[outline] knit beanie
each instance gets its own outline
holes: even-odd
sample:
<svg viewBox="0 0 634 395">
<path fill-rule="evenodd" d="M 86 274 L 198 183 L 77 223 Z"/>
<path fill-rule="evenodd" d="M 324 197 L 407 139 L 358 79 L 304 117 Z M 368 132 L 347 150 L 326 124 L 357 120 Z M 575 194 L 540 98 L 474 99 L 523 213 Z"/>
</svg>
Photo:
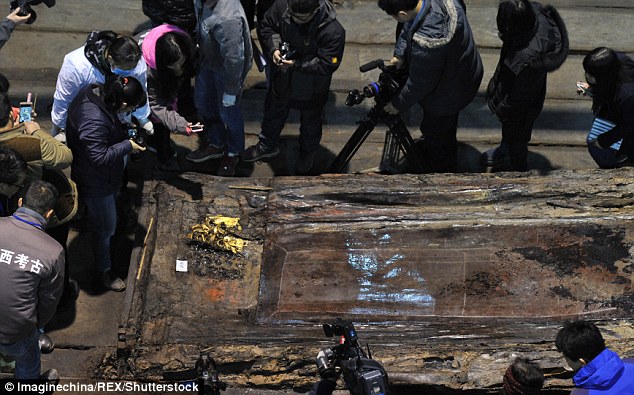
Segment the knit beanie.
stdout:
<svg viewBox="0 0 634 395">
<path fill-rule="evenodd" d="M 513 367 L 509 366 L 506 371 L 503 378 L 503 388 L 506 394 L 507 395 L 536 395 L 541 394 L 541 389 L 527 386 L 521 383 L 515 378 L 513 374 L 512 368 Z"/>
</svg>

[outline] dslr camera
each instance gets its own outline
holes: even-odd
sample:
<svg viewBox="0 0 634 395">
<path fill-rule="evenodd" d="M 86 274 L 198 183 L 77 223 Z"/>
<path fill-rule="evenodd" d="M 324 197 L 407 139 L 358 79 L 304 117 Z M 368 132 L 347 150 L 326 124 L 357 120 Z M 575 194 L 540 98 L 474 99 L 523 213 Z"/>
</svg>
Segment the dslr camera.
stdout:
<svg viewBox="0 0 634 395">
<path fill-rule="evenodd" d="M 201 353 L 200 358 L 196 361 L 195 368 L 198 378 L 199 384 L 202 389 L 200 393 L 206 395 L 219 395 L 221 391 L 226 391 L 226 383 L 219 380 L 217 365 L 214 359 L 207 354 Z"/>
<path fill-rule="evenodd" d="M 297 55 L 297 50 L 291 47 L 290 43 L 286 42 L 282 42 L 284 43 L 281 43 L 279 49 L 280 53 L 280 57 L 284 60 L 294 60 L 296 55 Z"/>
<path fill-rule="evenodd" d="M 345 104 L 349 106 L 357 105 L 367 98 L 374 98 L 378 105 L 385 105 L 399 92 L 407 80 L 408 75 L 407 70 L 401 69 L 397 69 L 395 65 L 386 65 L 382 59 L 379 59 L 360 66 L 359 70 L 364 73 L 378 68 L 382 71 L 379 76 L 378 81 L 372 82 L 364 87 L 360 90 L 356 89 L 350 91 L 346 99 Z"/>
<path fill-rule="evenodd" d="M 9 4 L 10 12 L 13 12 L 16 8 L 20 8 L 19 16 L 25 16 L 29 14 L 32 16 L 26 21 L 26 24 L 31 24 L 35 22 L 37 15 L 31 7 L 33 5 L 37 5 L 43 2 L 50 8 L 56 4 L 56 0 L 11 0 Z"/>
<path fill-rule="evenodd" d="M 338 377 L 342 373 L 346 387 L 352 395 L 385 395 L 389 393 L 389 385 L 387 373 L 380 363 L 372 359 L 369 347 L 367 355 L 359 344 L 356 331 L 352 322 L 338 319 L 332 324 L 323 324 L 324 334 L 328 337 L 339 336 L 339 342 L 337 346 L 322 349 L 318 354 L 316 362 L 319 373 L 322 378 L 331 379 Z"/>
</svg>

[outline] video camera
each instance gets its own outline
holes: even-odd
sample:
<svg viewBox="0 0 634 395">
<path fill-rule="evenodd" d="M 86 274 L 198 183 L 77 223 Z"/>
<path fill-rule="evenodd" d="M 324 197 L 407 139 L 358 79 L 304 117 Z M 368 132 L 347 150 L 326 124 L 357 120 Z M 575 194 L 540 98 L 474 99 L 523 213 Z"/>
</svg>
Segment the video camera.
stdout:
<svg viewBox="0 0 634 395">
<path fill-rule="evenodd" d="M 351 90 L 348 95 L 345 102 L 346 106 L 352 106 L 360 104 L 366 98 L 370 98 L 374 97 L 377 104 L 384 105 L 388 103 L 400 90 L 405 83 L 408 75 L 407 70 L 401 69 L 397 69 L 395 65 L 390 64 L 386 65 L 382 59 L 378 59 L 360 66 L 359 70 L 364 73 L 378 68 L 382 71 L 377 81 L 364 86 L 361 91 L 357 89 Z"/>
<path fill-rule="evenodd" d="M 207 395 L 219 395 L 221 391 L 226 391 L 226 383 L 219 380 L 217 366 L 215 360 L 207 354 L 201 353 L 200 358 L 196 361 L 195 368 L 198 378 L 198 380 L 202 380 L 202 394 Z"/>
<path fill-rule="evenodd" d="M 43 2 L 50 8 L 56 4 L 56 0 L 11 0 L 9 4 L 10 12 L 13 12 L 16 8 L 20 8 L 19 16 L 25 16 L 31 14 L 29 18 L 26 22 L 26 24 L 31 24 L 35 22 L 37 15 L 31 7 L 33 5 L 37 5 Z"/>
<path fill-rule="evenodd" d="M 388 374 L 380 363 L 372 359 L 369 347 L 367 355 L 358 343 L 358 337 L 352 322 L 338 319 L 331 325 L 327 324 L 323 325 L 324 334 L 328 337 L 339 336 L 339 345 L 323 349 L 319 352 L 316 362 L 320 376 L 329 379 L 335 378 L 342 372 L 346 387 L 352 395 L 387 395 L 389 390 Z"/>
</svg>

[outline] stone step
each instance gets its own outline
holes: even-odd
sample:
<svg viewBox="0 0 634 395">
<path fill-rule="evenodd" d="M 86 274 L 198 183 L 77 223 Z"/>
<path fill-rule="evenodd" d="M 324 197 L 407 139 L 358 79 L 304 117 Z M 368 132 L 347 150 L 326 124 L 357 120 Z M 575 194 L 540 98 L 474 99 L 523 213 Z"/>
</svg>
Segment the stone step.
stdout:
<svg viewBox="0 0 634 395">
<path fill-rule="evenodd" d="M 12 37 L 3 49 L 4 54 L 13 54 L 0 58 L 0 71 L 15 68 L 43 70 L 53 73 L 60 67 L 65 54 L 82 45 L 88 31 L 109 29 L 122 33 L 130 33 L 147 27 L 147 18 L 143 15 L 139 2 L 130 0 L 117 1 L 114 8 L 111 3 L 94 1 L 68 0 L 50 9 L 39 6 L 35 8 L 39 15 L 35 24 L 18 26 Z M 634 52 L 634 36 L 629 33 L 629 23 L 634 13 L 634 1 L 623 2 L 618 9 L 615 2 L 604 2 L 602 7 L 590 7 L 570 1 L 558 1 L 555 5 L 561 4 L 560 12 L 568 27 L 572 52 L 586 52 L 598 46 L 608 45 L 622 51 Z M 338 9 L 338 18 L 347 30 L 347 43 L 394 45 L 395 21 L 379 9 L 374 1 L 357 1 L 346 3 Z M 497 0 L 468 1 L 468 14 L 477 44 L 482 48 L 499 48 L 501 43 L 497 35 L 495 20 Z"/>
</svg>

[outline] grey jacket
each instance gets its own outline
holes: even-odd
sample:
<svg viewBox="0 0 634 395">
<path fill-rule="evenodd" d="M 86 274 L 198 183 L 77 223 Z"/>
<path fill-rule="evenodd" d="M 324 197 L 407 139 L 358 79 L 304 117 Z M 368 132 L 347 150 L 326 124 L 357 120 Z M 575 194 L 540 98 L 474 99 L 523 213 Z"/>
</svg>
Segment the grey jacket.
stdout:
<svg viewBox="0 0 634 395">
<path fill-rule="evenodd" d="M 14 22 L 6 18 L 1 21 L 0 22 L 0 50 L 9 39 L 12 33 L 16 26 L 15 22 Z"/>
<path fill-rule="evenodd" d="M 394 55 L 403 58 L 409 69 L 408 79 L 400 93 L 392 101 L 393 106 L 402 111 L 419 102 L 425 113 L 440 116 L 455 114 L 468 105 L 476 95 L 483 76 L 483 66 L 466 15 L 466 7 L 462 0 L 426 0 L 420 14 L 412 21 L 405 25 L 397 43 Z"/>
<path fill-rule="evenodd" d="M 44 218 L 32 210 L 23 207 L 18 209 L 13 216 L 0 218 L 0 303 L 3 307 L 0 311 L 0 342 L 9 343 L 24 339 L 37 327 L 43 327 L 53 316 L 62 293 L 64 273 L 64 252 L 62 246 L 42 230 L 33 225 L 45 226 Z"/>
<path fill-rule="evenodd" d="M 247 19 L 239 1 L 235 0 L 195 0 L 195 7 L 198 23 L 198 41 L 200 48 L 200 55 L 201 67 L 210 69 L 222 75 L 225 93 L 236 96 L 240 94 L 247 74 L 252 66 L 252 50 L 250 34 Z"/>
</svg>

